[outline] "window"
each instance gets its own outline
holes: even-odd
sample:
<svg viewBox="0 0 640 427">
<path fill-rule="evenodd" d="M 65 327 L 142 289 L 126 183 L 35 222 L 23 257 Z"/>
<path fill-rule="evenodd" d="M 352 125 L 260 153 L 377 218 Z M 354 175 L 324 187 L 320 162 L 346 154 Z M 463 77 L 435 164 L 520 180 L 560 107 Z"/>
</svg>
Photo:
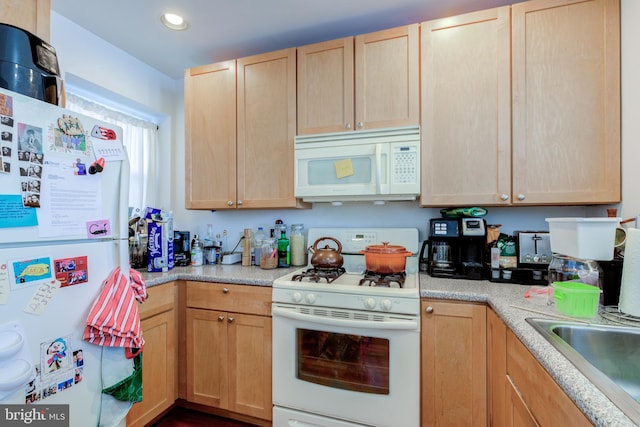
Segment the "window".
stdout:
<svg viewBox="0 0 640 427">
<path fill-rule="evenodd" d="M 69 110 L 119 126 L 123 129 L 123 142 L 128 154 L 130 165 L 129 207 L 142 212 L 148 206 L 156 206 L 156 189 L 159 151 L 158 146 L 158 128 L 155 124 L 112 109 L 69 92 L 66 92 L 66 106 Z"/>
</svg>

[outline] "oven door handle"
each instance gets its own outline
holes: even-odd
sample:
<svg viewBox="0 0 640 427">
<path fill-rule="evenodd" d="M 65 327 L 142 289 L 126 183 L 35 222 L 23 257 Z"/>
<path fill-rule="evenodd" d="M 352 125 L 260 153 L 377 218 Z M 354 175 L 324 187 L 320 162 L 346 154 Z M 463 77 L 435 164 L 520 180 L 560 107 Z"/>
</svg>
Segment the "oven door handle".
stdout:
<svg viewBox="0 0 640 427">
<path fill-rule="evenodd" d="M 418 330 L 419 326 L 418 321 L 397 319 L 390 321 L 381 322 L 375 321 L 365 321 L 337 319 L 320 316 L 314 316 L 293 311 L 278 307 L 272 307 L 272 317 L 279 316 L 295 320 L 304 321 L 330 326 L 336 326 L 350 328 L 360 328 L 382 330 Z"/>
</svg>

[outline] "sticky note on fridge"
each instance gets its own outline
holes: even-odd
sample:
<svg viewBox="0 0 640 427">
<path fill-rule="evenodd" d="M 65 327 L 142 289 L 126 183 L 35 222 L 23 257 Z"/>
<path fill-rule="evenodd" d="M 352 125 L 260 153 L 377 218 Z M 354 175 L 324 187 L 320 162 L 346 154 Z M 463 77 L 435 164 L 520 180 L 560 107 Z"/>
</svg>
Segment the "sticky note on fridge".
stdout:
<svg viewBox="0 0 640 427">
<path fill-rule="evenodd" d="M 91 221 L 87 222 L 87 238 L 102 238 L 111 236 L 111 228 L 109 219 L 105 219 L 101 220 Z"/>
<path fill-rule="evenodd" d="M 340 179 L 345 177 L 354 175 L 353 164 L 351 158 L 339 160 L 334 162 L 334 165 L 336 173 L 336 178 Z"/>
<path fill-rule="evenodd" d="M 61 286 L 60 281 L 56 280 L 51 281 L 40 284 L 28 303 L 24 308 L 24 312 L 36 315 L 41 315 L 46 309 Z"/>
</svg>

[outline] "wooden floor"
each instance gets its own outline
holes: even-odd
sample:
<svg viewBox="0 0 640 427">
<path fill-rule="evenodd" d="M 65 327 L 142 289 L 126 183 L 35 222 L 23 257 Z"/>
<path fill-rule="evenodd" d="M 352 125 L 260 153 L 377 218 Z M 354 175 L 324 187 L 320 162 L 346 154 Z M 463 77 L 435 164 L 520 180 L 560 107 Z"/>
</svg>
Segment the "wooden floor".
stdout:
<svg viewBox="0 0 640 427">
<path fill-rule="evenodd" d="M 204 427 L 255 427 L 251 424 L 228 419 L 176 406 L 159 421 L 152 425 L 155 427 Z"/>
</svg>

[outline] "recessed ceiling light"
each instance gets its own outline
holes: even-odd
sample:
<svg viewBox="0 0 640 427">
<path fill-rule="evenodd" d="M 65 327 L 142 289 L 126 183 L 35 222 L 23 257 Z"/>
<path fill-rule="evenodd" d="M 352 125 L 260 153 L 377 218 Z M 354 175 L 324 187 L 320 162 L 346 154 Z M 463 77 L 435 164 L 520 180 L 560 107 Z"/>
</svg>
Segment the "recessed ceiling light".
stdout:
<svg viewBox="0 0 640 427">
<path fill-rule="evenodd" d="M 183 17 L 176 14 L 170 13 L 166 13 L 160 16 L 161 22 L 167 27 L 173 30 L 184 30 L 188 28 L 188 23 Z"/>
</svg>

